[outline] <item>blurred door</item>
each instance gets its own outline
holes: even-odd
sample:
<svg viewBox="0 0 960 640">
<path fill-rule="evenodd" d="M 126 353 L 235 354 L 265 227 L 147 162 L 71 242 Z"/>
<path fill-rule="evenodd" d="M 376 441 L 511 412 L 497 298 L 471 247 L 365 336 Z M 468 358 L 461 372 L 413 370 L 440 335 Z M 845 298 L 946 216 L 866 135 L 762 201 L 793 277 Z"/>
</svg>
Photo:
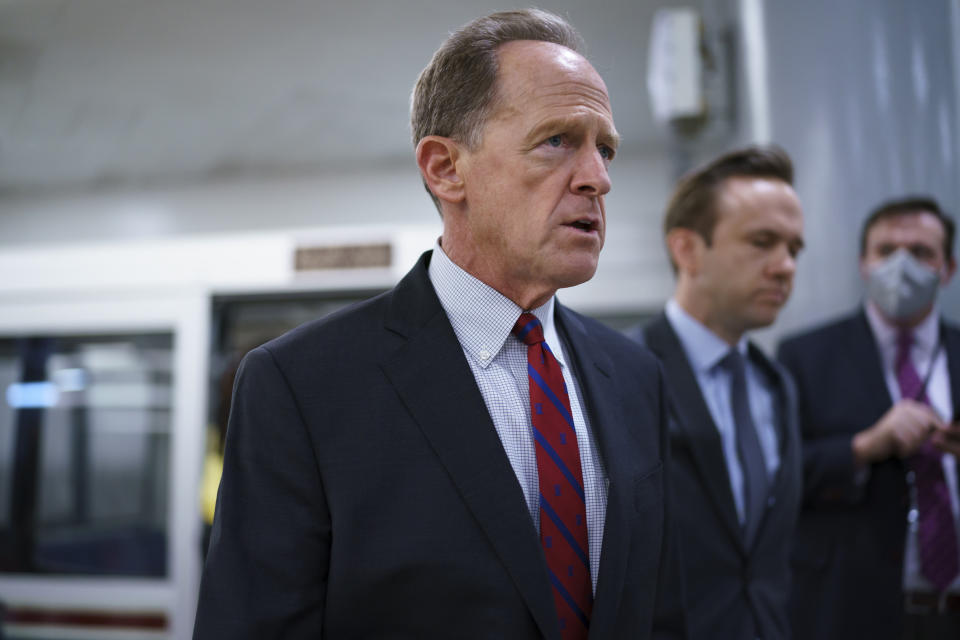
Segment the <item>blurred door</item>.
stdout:
<svg viewBox="0 0 960 640">
<path fill-rule="evenodd" d="M 185 638 L 190 636 L 200 569 L 199 540 L 201 534 L 196 493 L 203 442 L 203 424 L 209 331 L 209 297 L 201 293 L 180 295 L 96 294 L 15 300 L 0 298 L 0 600 L 6 608 L 3 628 L 7 638 Z"/>
</svg>

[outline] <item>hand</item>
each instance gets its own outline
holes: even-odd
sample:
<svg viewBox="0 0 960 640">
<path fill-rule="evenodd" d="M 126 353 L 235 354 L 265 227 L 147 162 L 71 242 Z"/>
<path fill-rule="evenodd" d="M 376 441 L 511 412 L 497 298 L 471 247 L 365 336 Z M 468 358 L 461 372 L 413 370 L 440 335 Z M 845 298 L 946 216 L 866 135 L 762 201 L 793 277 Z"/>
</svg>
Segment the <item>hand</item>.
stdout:
<svg viewBox="0 0 960 640">
<path fill-rule="evenodd" d="M 852 445 L 855 459 L 859 465 L 864 465 L 881 461 L 894 456 L 904 458 L 913 454 L 935 432 L 944 431 L 948 428 L 934 410 L 926 404 L 909 399 L 904 399 L 897 403 L 886 412 L 877 423 L 854 436 Z M 942 439 L 946 440 L 947 436 L 943 434 Z M 951 444 L 954 433 L 951 432 Z M 958 441 L 958 450 L 960 450 L 960 441 Z"/>
<path fill-rule="evenodd" d="M 960 459 L 960 422 L 954 422 L 939 429 L 935 430 L 931 436 L 931 443 L 935 446 L 942 452 L 952 454 Z"/>
</svg>

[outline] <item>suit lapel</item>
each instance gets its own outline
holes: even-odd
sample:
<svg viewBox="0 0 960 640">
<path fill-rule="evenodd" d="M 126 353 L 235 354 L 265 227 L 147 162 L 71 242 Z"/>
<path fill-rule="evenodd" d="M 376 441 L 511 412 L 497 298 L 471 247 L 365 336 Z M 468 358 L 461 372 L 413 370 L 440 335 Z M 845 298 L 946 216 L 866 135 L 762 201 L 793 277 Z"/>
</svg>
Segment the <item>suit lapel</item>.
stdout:
<svg viewBox="0 0 960 640">
<path fill-rule="evenodd" d="M 406 338 L 406 343 L 382 362 L 381 367 L 446 470 L 465 503 L 473 514 L 525 600 L 544 636 L 551 639 L 560 635 L 543 554 L 519 484 L 500 441 L 462 349 L 427 277 L 426 268 L 429 258 L 427 253 L 397 287 L 386 320 L 387 329 Z"/>
<path fill-rule="evenodd" d="M 659 358 L 663 366 L 668 385 L 672 411 L 676 419 L 676 427 L 681 431 L 701 472 L 701 479 L 725 526 L 740 548 L 744 550 L 744 542 L 736 511 L 719 433 L 703 397 L 701 390 L 678 337 L 664 314 L 660 314 L 644 331 L 647 345 Z"/>
<path fill-rule="evenodd" d="M 631 469 L 640 461 L 629 459 L 626 454 L 636 450 L 623 439 L 626 421 L 623 412 L 623 403 L 617 396 L 616 387 L 613 383 L 613 365 L 606 353 L 576 316 L 558 304 L 556 308 L 556 316 L 565 351 L 583 393 L 583 406 L 589 417 L 590 428 L 604 464 L 609 486 L 597 588 L 590 626 L 590 637 L 611 637 L 617 616 L 629 555 L 629 536 L 628 509 L 632 509 L 633 490 Z"/>
<path fill-rule="evenodd" d="M 850 369 L 863 378 L 863 394 L 860 398 L 860 404 L 870 411 L 869 415 L 882 416 L 893 404 L 884 376 L 884 371 L 876 339 L 870 326 L 865 311 L 861 310 L 852 320 L 853 325 L 850 334 L 850 343 L 843 353 L 850 364 Z"/>
<path fill-rule="evenodd" d="M 791 471 L 797 468 L 793 461 L 794 457 L 800 456 L 796 407 L 796 399 L 792 388 L 784 378 L 780 369 L 770 361 L 762 351 L 751 342 L 749 348 L 750 358 L 765 374 L 776 390 L 774 407 L 778 432 L 780 465 L 770 486 L 770 496 L 783 496 L 790 490 L 798 490 L 794 487 L 784 485 L 796 483 L 796 478 L 791 477 Z M 767 509 L 754 537 L 750 542 L 750 548 L 761 537 L 761 533 L 773 510 Z"/>
<path fill-rule="evenodd" d="M 777 419 L 776 428 L 780 445 L 781 455 L 785 453 L 785 448 L 789 445 L 788 438 L 790 427 L 790 422 L 786 411 L 791 403 L 788 397 L 787 386 L 784 381 L 781 373 L 777 368 L 755 344 L 748 342 L 748 357 L 751 364 L 760 369 L 766 378 L 775 389 L 775 408 Z"/>
</svg>

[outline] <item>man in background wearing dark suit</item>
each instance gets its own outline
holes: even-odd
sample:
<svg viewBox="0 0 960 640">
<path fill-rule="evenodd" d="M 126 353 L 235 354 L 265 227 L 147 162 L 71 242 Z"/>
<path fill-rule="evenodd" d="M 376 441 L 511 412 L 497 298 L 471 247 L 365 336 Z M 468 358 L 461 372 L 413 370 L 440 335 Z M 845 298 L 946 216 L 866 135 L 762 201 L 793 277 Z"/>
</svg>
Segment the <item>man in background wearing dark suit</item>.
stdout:
<svg viewBox="0 0 960 640">
<path fill-rule="evenodd" d="M 805 492 L 794 556 L 796 587 L 792 605 L 796 637 L 828 640 L 861 637 L 879 640 L 960 638 L 960 579 L 958 568 L 956 455 L 960 453 L 960 429 L 953 420 L 960 408 L 960 331 L 942 321 L 936 302 L 937 290 L 949 281 L 957 267 L 953 256 L 954 223 L 930 198 L 907 198 L 882 204 L 866 219 L 861 233 L 860 266 L 868 295 L 863 306 L 849 316 L 783 342 L 778 356 L 795 377 L 799 394 L 804 455 Z"/>
<path fill-rule="evenodd" d="M 604 82 L 577 50 L 579 36 L 553 14 L 532 10 L 500 13 L 476 20 L 449 37 L 420 76 L 413 95 L 412 121 L 417 163 L 444 222 L 441 240 L 392 291 L 326 319 L 310 323 L 249 353 L 238 374 L 227 435 L 223 475 L 198 607 L 195 638 L 478 638 L 541 639 L 684 637 L 679 567 L 671 564 L 667 476 L 665 391 L 654 358 L 622 336 L 559 305 L 555 290 L 581 283 L 593 276 L 605 234 L 604 195 L 611 189 L 607 169 L 619 143 Z"/>
<path fill-rule="evenodd" d="M 675 291 L 663 314 L 635 335 L 661 359 L 668 383 L 671 413 L 672 480 L 687 592 L 690 638 L 744 640 L 788 638 L 789 543 L 794 531 L 800 496 L 800 456 L 794 391 L 788 375 L 743 336 L 750 329 L 770 325 L 790 295 L 797 257 L 803 245 L 803 214 L 792 185 L 792 165 L 786 154 L 776 148 L 749 148 L 724 155 L 681 179 L 669 203 L 664 222 L 667 248 L 678 279 Z"/>
</svg>

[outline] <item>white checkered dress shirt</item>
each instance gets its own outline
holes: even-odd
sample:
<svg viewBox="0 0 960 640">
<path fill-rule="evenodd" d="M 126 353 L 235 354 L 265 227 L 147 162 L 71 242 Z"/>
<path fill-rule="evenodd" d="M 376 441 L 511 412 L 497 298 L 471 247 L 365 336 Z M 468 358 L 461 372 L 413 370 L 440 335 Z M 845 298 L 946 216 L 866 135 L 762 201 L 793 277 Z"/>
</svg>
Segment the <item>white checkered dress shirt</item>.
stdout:
<svg viewBox="0 0 960 640">
<path fill-rule="evenodd" d="M 495 290 L 461 269 L 448 258 L 437 244 L 429 266 L 429 277 L 465 354 L 508 458 L 523 491 L 534 526 L 539 531 L 539 491 L 535 447 L 531 426 L 527 366 L 527 347 L 510 332 L 524 310 Z M 602 544 L 607 496 L 607 477 L 579 398 L 579 388 L 565 357 L 553 319 L 555 297 L 532 312 L 542 324 L 546 342 L 559 362 L 568 391 L 580 455 L 585 494 L 591 576 L 595 592 Z"/>
</svg>

